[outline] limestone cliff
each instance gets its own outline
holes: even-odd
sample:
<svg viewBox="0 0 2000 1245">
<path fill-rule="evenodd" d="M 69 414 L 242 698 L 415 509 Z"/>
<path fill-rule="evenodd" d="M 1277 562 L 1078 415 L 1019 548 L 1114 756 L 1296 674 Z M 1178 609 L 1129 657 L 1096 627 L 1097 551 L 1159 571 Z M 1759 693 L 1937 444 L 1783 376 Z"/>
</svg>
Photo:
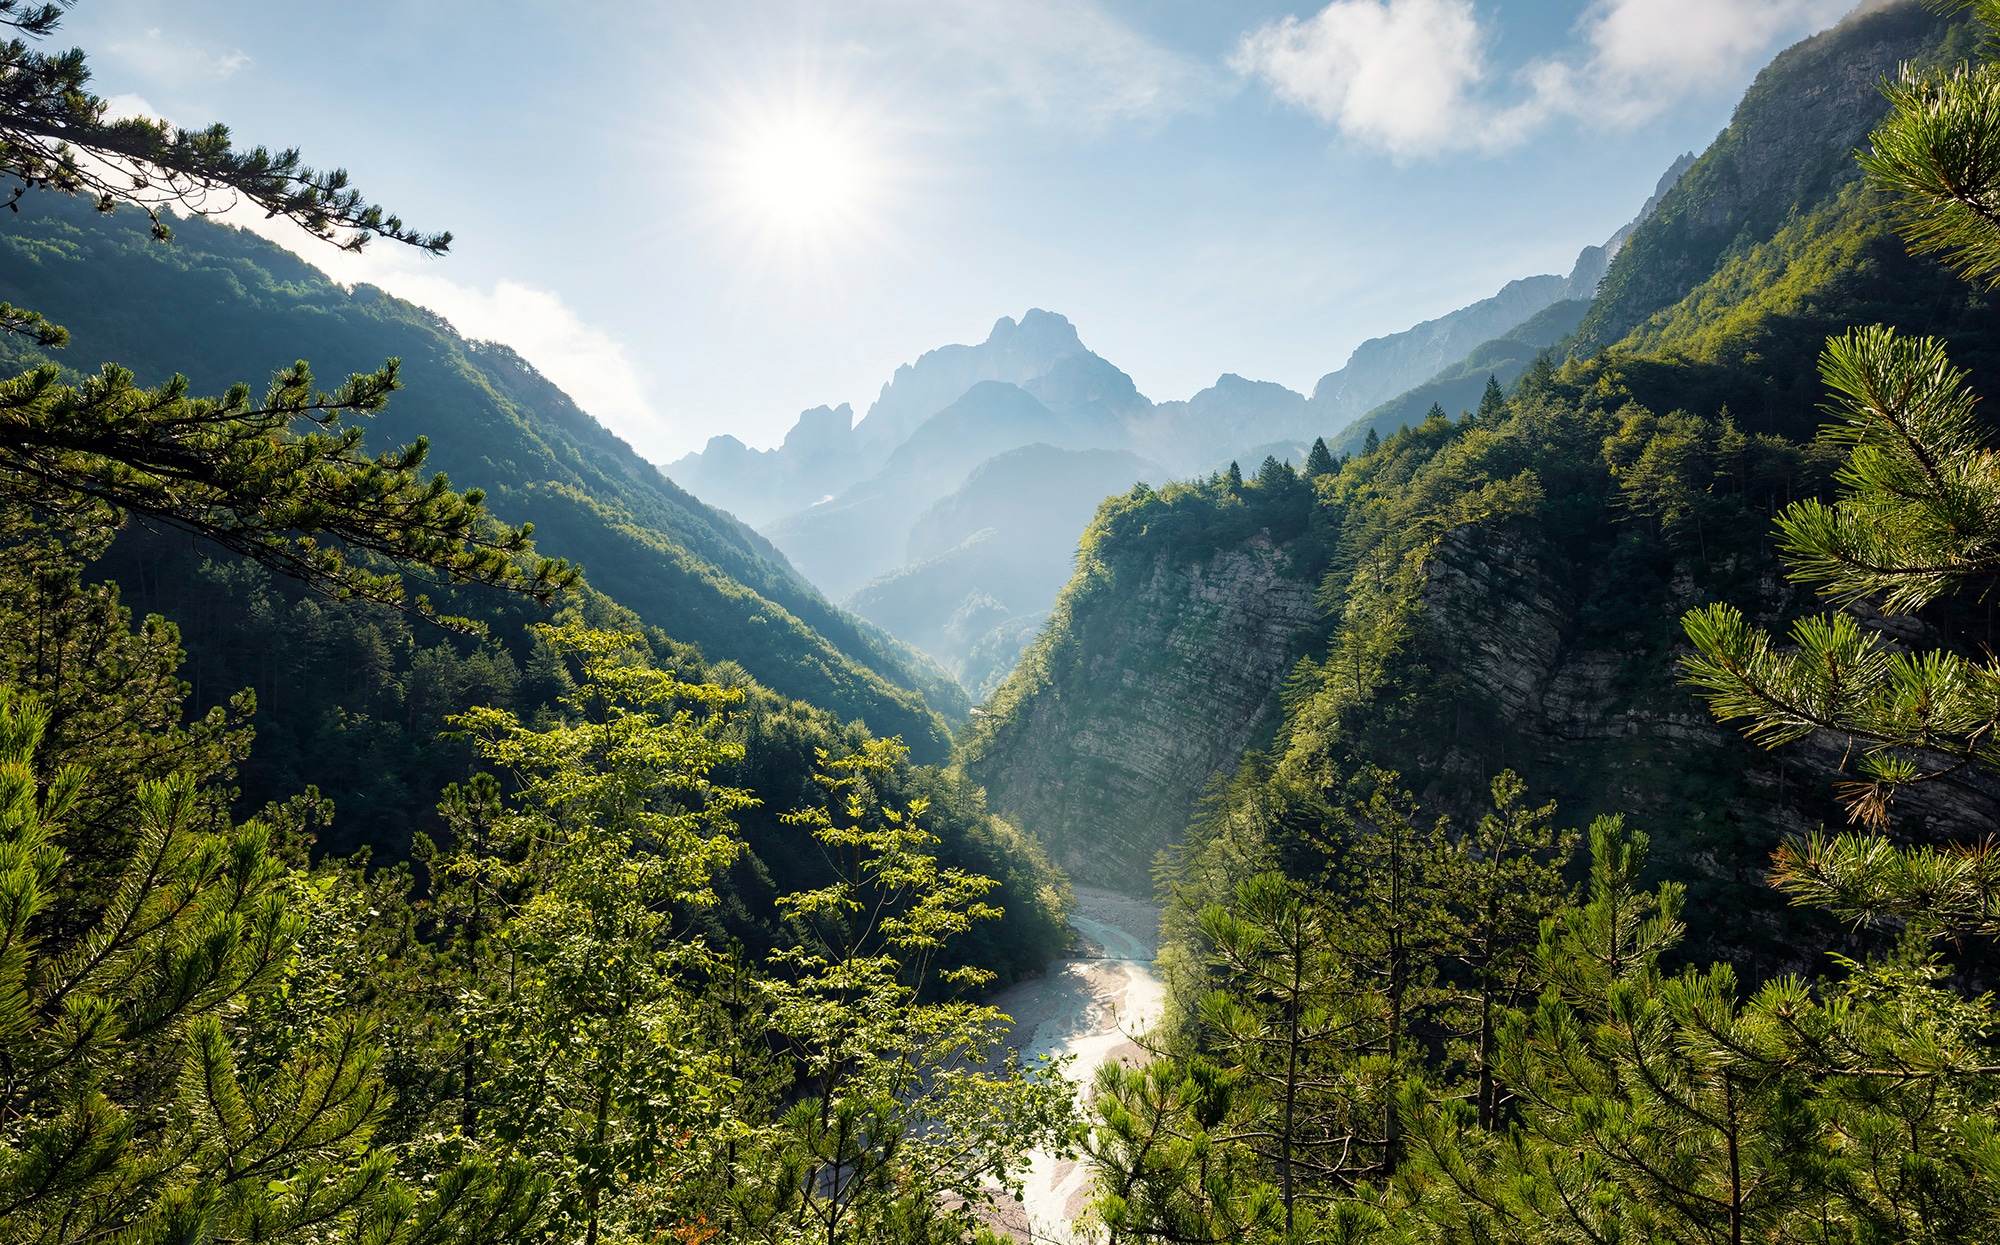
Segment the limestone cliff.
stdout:
<svg viewBox="0 0 2000 1245">
<path fill-rule="evenodd" d="M 1209 778 L 1234 767 L 1242 752 L 1275 724 L 1283 680 L 1297 654 L 1292 642 L 1315 620 L 1316 558 L 1299 542 L 1297 513 L 1252 514 L 1242 540 L 1224 547 L 1188 545 L 1120 520 L 1159 507 L 1160 494 L 1144 488 L 1108 502 L 1086 538 L 1078 572 L 1037 643 L 963 736 L 962 756 L 969 775 L 986 787 L 993 810 L 1033 830 L 1075 880 L 1144 894 L 1154 856 L 1179 838 Z"/>
</svg>

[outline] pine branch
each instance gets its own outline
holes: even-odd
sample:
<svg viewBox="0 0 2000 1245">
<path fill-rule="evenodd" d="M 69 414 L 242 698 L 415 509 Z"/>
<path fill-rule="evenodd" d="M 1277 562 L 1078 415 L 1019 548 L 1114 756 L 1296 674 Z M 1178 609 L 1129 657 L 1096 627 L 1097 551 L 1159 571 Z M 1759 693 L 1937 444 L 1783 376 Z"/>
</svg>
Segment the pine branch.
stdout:
<svg viewBox="0 0 2000 1245">
<path fill-rule="evenodd" d="M 162 213 L 168 208 L 194 215 L 214 215 L 246 201 L 348 251 L 359 251 L 380 237 L 439 255 L 449 249 L 451 234 L 416 231 L 350 187 L 345 169 L 317 170 L 305 164 L 298 150 L 235 149 L 226 125 L 188 131 L 148 118 L 109 119 L 107 101 L 89 92 L 90 71 L 80 48 L 50 55 L 36 50 L 23 38 L 0 43 L 0 176 L 12 176 L 18 184 L 7 205 L 18 210 L 19 199 L 31 188 L 92 196 L 101 212 L 129 202 L 147 212 L 156 238 L 172 237 Z M 68 1 L 0 0 L 0 22 L 33 39 L 52 34 Z"/>
<path fill-rule="evenodd" d="M 578 582 L 579 573 L 562 561 L 531 556 L 531 524 L 511 529 L 488 518 L 481 490 L 456 493 L 444 475 L 420 476 L 429 446 L 421 439 L 399 451 L 370 458 L 361 452 L 361 429 L 338 423 L 343 416 L 378 412 L 398 385 L 396 360 L 375 373 L 356 375 L 331 393 L 318 391 L 303 361 L 278 374 L 260 405 L 241 384 L 219 399 L 191 398 L 181 376 L 151 390 L 134 385 L 131 373 L 111 365 L 79 387 L 64 386 L 51 365 L 0 383 L 0 499 L 34 507 L 72 527 L 115 521 L 118 511 L 134 512 L 194 533 L 338 599 L 363 599 L 436 617 L 424 599 L 407 600 L 398 574 L 367 570 L 353 559 L 356 552 L 431 568 L 452 583 L 476 582 L 526 593 L 543 602 Z"/>
</svg>

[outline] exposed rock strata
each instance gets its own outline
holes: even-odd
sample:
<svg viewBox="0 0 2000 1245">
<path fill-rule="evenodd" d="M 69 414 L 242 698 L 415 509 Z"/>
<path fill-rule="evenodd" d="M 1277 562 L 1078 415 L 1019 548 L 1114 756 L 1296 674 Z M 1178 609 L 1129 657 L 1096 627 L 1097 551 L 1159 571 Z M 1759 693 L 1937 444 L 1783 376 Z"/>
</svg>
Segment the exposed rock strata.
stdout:
<svg viewBox="0 0 2000 1245">
<path fill-rule="evenodd" d="M 996 811 L 1039 834 L 1059 862 L 1076 880 L 1146 894 L 1153 857 L 1180 836 L 1209 777 L 1230 769 L 1276 716 L 1279 689 L 1293 660 L 1292 637 L 1314 620 L 1313 586 L 1267 536 L 1223 552 L 1203 560 L 1184 563 L 1163 552 L 1137 582 L 1121 586 L 1116 597 L 1078 607 L 1074 616 L 1088 638 L 1065 656 L 1082 664 L 1039 686 L 1019 712 L 1003 742 L 967 766 Z"/>
</svg>

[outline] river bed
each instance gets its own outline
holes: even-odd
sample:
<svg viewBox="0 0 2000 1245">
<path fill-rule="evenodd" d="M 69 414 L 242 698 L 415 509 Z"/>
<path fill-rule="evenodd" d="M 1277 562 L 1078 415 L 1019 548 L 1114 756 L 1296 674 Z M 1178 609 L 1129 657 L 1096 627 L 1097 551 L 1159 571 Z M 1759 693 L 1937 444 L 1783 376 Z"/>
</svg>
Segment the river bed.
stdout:
<svg viewBox="0 0 2000 1245">
<path fill-rule="evenodd" d="M 1114 892 L 1078 887 L 1070 924 L 1079 937 L 1075 958 L 1054 961 L 1041 979 L 1017 983 L 993 1000 L 996 1006 L 1016 1021 L 1010 1044 L 1019 1046 L 1026 1061 L 1046 1054 L 1075 1056 L 1067 1072 L 1086 1094 L 1100 1066 L 1113 1059 L 1136 1064 L 1145 1054 L 1132 1039 L 1158 1020 L 1164 1003 L 1165 987 L 1154 972 L 1159 914 L 1155 905 Z M 1083 1163 L 1040 1152 L 1034 1156 L 1021 1202 L 1002 1204 L 998 1226 L 1019 1241 L 1075 1245 L 1085 1239 L 1071 1230 L 1088 1197 L 1088 1170 Z"/>
</svg>

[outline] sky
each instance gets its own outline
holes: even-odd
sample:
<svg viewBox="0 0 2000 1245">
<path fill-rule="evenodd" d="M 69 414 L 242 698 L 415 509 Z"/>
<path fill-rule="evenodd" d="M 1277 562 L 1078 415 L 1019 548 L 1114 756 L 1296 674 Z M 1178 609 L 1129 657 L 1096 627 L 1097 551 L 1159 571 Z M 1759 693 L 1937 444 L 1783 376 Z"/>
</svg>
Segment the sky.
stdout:
<svg viewBox="0 0 2000 1245">
<path fill-rule="evenodd" d="M 346 167 L 359 189 L 418 229 L 451 229 L 456 241 L 444 259 L 379 242 L 358 258 L 236 212 L 345 283 L 367 280 L 443 314 L 466 336 L 506 341 L 647 457 L 663 464 L 725 432 L 757 448 L 777 444 L 803 408 L 851 402 L 859 418 L 898 365 L 946 342 L 982 341 L 997 317 L 1056 310 L 1155 401 L 1188 397 L 1226 371 L 1307 391 L 1358 344 L 1490 295 L 1512 278 L 1557 271 L 1632 217 L 1676 155 L 1710 143 L 1758 69 L 1781 48 L 1840 19 L 1853 0 L 914 0 L 654 1 L 574 0 L 81 0 L 56 40 L 83 47 L 113 108 L 191 126 L 225 122 L 241 143 L 300 148 L 309 164 Z"/>
</svg>

